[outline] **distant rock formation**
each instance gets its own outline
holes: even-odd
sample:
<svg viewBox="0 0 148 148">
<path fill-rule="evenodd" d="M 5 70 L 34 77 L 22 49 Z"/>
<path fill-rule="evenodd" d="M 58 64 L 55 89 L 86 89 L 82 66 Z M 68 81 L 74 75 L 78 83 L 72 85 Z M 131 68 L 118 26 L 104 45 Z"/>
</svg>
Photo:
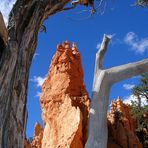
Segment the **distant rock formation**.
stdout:
<svg viewBox="0 0 148 148">
<path fill-rule="evenodd" d="M 36 123 L 34 129 L 34 135 L 32 140 L 31 147 L 36 148 L 41 148 L 43 135 L 43 129 L 39 123 Z"/>
<path fill-rule="evenodd" d="M 2 39 L 5 45 L 8 39 L 8 34 L 5 24 L 2 13 L 1 12 L 0 10 L 0 39 Z"/>
<path fill-rule="evenodd" d="M 135 123 L 136 123 L 133 118 L 132 118 L 130 114 L 130 110 L 129 106 L 123 103 L 119 97 L 117 100 L 113 100 L 110 107 L 110 112 L 109 112 L 107 117 L 108 119 L 108 148 L 142 148 L 142 146 L 137 137 L 135 131 L 135 127 L 136 127 Z"/>
<path fill-rule="evenodd" d="M 42 143 L 42 148 L 83 148 L 86 142 L 87 138 L 88 119 L 89 107 L 90 102 L 83 80 L 83 72 L 82 68 L 80 55 L 77 48 L 74 42 L 71 49 L 70 44 L 67 40 L 62 44 L 57 46 L 57 50 L 52 60 L 48 74 L 46 79 L 42 86 L 42 93 L 40 98 L 40 102 L 42 110 L 42 117 L 44 124 L 44 129 Z"/>
<path fill-rule="evenodd" d="M 8 34 L 4 21 L 2 13 L 0 11 L 0 59 L 1 57 L 4 49 L 5 49 L 8 39 Z"/>
<path fill-rule="evenodd" d="M 31 148 L 31 142 L 26 139 L 24 139 L 24 148 Z"/>
<path fill-rule="evenodd" d="M 34 127 L 34 132 L 33 139 L 27 140 L 26 138 L 24 141 L 24 148 L 41 148 L 42 146 L 43 131 L 43 129 L 39 123 L 36 123 Z"/>
</svg>

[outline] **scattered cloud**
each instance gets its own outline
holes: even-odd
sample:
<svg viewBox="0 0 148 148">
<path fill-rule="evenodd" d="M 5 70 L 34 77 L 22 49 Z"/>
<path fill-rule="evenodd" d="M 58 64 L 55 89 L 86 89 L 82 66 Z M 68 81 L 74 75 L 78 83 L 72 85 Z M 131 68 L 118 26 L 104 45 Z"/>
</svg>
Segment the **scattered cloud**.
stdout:
<svg viewBox="0 0 148 148">
<path fill-rule="evenodd" d="M 137 34 L 136 34 L 133 32 L 128 32 L 124 38 L 124 42 L 128 45 L 129 45 L 131 49 L 135 51 L 137 53 L 143 54 L 145 51 L 148 51 L 148 38 L 142 38 L 140 39 Z"/>
<path fill-rule="evenodd" d="M 96 47 L 98 49 L 100 49 L 101 45 L 101 43 L 98 43 Z"/>
<path fill-rule="evenodd" d="M 95 110 L 91 108 L 90 109 L 90 113 L 94 115 L 95 114 Z"/>
<path fill-rule="evenodd" d="M 13 4 L 17 1 L 15 0 L 1 0 L 0 5 L 0 11 L 2 12 L 4 20 L 6 25 L 8 24 L 8 17 L 11 10 L 13 6 Z"/>
<path fill-rule="evenodd" d="M 41 87 L 46 78 L 47 77 L 35 76 L 31 79 L 29 80 L 35 83 L 37 87 Z"/>
<path fill-rule="evenodd" d="M 35 96 L 36 97 L 40 97 L 41 93 L 41 92 L 38 91 Z"/>
<path fill-rule="evenodd" d="M 34 59 L 41 54 L 37 53 L 36 53 L 33 55 L 33 59 Z"/>
<path fill-rule="evenodd" d="M 123 44 L 123 41 L 122 40 L 118 38 L 114 38 L 114 40 L 111 40 L 111 45 L 113 46 L 119 44 Z"/>
<path fill-rule="evenodd" d="M 131 95 L 127 96 L 123 98 L 123 102 L 126 104 L 130 104 L 131 106 L 131 101 L 136 101 L 137 100 L 135 96 L 134 95 Z M 142 103 L 141 101 L 142 106 L 147 104 L 146 99 L 144 98 L 141 99 Z"/>
<path fill-rule="evenodd" d="M 130 90 L 134 88 L 136 86 L 133 84 L 123 84 L 123 88 L 127 90 Z"/>
<path fill-rule="evenodd" d="M 125 104 L 130 104 L 132 103 L 130 102 L 135 100 L 135 96 L 133 95 L 128 95 L 130 96 L 126 96 L 123 101 Z"/>
</svg>

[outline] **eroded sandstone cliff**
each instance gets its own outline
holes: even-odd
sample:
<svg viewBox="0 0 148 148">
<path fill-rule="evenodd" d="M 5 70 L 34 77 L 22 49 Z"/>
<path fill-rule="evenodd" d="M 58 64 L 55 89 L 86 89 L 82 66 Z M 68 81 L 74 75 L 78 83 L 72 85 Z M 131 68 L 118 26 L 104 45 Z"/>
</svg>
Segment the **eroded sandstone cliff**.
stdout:
<svg viewBox="0 0 148 148">
<path fill-rule="evenodd" d="M 110 106 L 110 111 L 107 116 L 108 120 L 108 148 L 142 148 L 141 144 L 138 139 L 135 132 L 136 125 L 134 124 L 136 123 L 132 117 L 131 117 L 129 105 L 124 104 L 120 98 L 116 99 L 118 100 L 113 100 Z"/>
<path fill-rule="evenodd" d="M 41 148 L 42 144 L 43 133 L 43 129 L 39 123 L 36 123 L 34 129 L 34 134 L 31 145 L 32 148 Z"/>
</svg>

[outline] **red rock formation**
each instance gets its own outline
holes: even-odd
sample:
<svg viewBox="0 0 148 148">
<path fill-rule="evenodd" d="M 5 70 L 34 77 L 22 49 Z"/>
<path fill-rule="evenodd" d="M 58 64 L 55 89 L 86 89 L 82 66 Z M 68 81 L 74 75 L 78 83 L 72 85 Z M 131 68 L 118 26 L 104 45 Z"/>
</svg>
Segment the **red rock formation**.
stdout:
<svg viewBox="0 0 148 148">
<path fill-rule="evenodd" d="M 42 117 L 44 124 L 44 129 L 42 143 L 42 148 L 83 148 L 85 144 L 87 137 L 88 116 L 89 108 L 89 98 L 83 80 L 83 72 L 81 64 L 81 60 L 80 55 L 75 44 L 74 43 L 71 49 L 70 44 L 66 40 L 62 45 L 58 45 L 56 53 L 53 58 L 50 67 L 47 77 L 45 81 L 42 86 L 42 93 L 40 99 L 41 106 L 42 110 Z"/>
<path fill-rule="evenodd" d="M 31 147 L 36 148 L 41 148 L 43 135 L 43 129 L 39 123 L 36 123 L 34 129 L 34 133 L 33 140 L 31 144 Z"/>
<path fill-rule="evenodd" d="M 24 141 L 24 148 L 31 148 L 31 146 L 30 142 L 26 139 Z"/>
<path fill-rule="evenodd" d="M 34 127 L 34 133 L 32 141 L 25 139 L 24 142 L 24 148 L 41 148 L 42 146 L 43 131 L 43 129 L 39 123 L 36 123 Z"/>
<path fill-rule="evenodd" d="M 108 116 L 108 148 L 142 148 L 141 144 L 138 139 L 135 132 L 135 122 L 133 118 L 132 118 L 130 114 L 130 110 L 129 106 L 124 104 L 119 97 L 117 100 L 112 101 L 110 108 L 110 113 L 109 111 L 107 118 Z"/>
</svg>

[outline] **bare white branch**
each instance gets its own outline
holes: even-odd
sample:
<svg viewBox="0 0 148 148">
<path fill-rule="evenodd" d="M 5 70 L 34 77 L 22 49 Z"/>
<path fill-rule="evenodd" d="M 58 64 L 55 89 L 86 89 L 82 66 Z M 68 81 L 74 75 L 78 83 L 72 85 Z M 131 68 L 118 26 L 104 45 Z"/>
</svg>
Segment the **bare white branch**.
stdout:
<svg viewBox="0 0 148 148">
<path fill-rule="evenodd" d="M 107 70 L 107 74 L 108 73 L 112 84 L 125 79 L 138 75 L 143 73 L 148 72 L 148 59 L 144 59 L 146 60 L 142 60 L 140 61 L 127 64 L 114 67 Z"/>
<path fill-rule="evenodd" d="M 100 70 L 98 69 L 103 69 L 103 59 L 107 49 L 110 39 L 107 35 L 104 35 L 103 42 L 102 40 L 101 46 L 99 50 L 96 55 L 96 61 L 95 65 L 96 63 L 95 67 L 95 71 Z"/>
<path fill-rule="evenodd" d="M 107 114 L 109 95 L 110 89 L 113 84 L 117 82 L 131 77 L 143 73 L 148 72 L 148 59 L 143 60 L 138 62 L 131 63 L 119 66 L 114 67 L 109 69 L 103 69 L 103 60 L 106 50 L 107 52 L 107 47 L 110 40 L 110 38 L 105 35 L 104 36 L 103 41 L 100 49 L 96 55 L 95 71 L 94 76 L 93 89 L 93 93 L 91 105 L 91 110 L 96 113 L 94 114 L 90 113 L 89 118 L 89 133 L 88 140 L 86 144 L 85 148 L 92 148 L 90 147 L 97 148 L 106 148 L 107 146 Z"/>
</svg>

